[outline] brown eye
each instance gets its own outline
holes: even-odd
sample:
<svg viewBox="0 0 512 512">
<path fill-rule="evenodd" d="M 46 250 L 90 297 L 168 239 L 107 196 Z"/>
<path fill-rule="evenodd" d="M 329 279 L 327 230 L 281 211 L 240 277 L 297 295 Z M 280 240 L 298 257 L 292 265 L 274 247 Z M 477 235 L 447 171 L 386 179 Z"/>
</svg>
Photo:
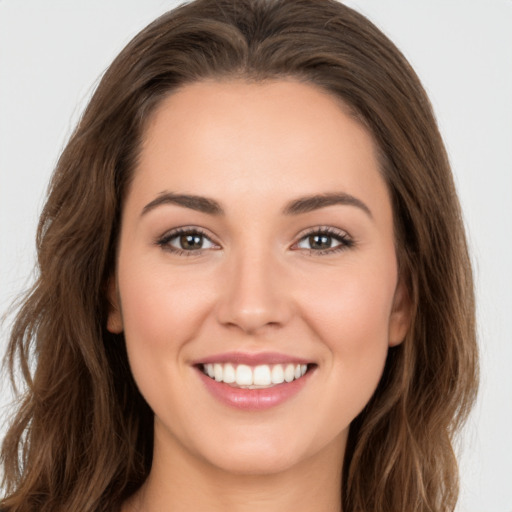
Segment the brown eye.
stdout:
<svg viewBox="0 0 512 512">
<path fill-rule="evenodd" d="M 157 244 L 164 249 L 177 253 L 184 252 L 198 252 L 205 249 L 214 249 L 219 248 L 218 245 L 214 244 L 207 236 L 200 231 L 193 229 L 182 230 L 171 232 L 165 235 L 157 241 Z"/>
<path fill-rule="evenodd" d="M 322 250 L 329 249 L 332 247 L 333 239 L 332 237 L 324 234 L 316 234 L 308 236 L 308 242 L 311 249 Z"/>
<path fill-rule="evenodd" d="M 295 248 L 305 250 L 319 255 L 336 252 L 353 246 L 354 242 L 345 232 L 336 230 L 335 232 L 332 228 L 327 229 L 322 229 L 311 232 L 302 237 L 295 246 Z"/>
<path fill-rule="evenodd" d="M 184 234 L 175 238 L 177 239 L 179 248 L 185 250 L 195 250 L 202 249 L 203 243 L 203 235 L 199 234 Z"/>
<path fill-rule="evenodd" d="M 298 244 L 298 248 L 305 249 L 316 251 L 322 251 L 334 249 L 342 245 L 345 242 L 341 236 L 335 236 L 325 233 L 313 233 L 301 239 Z"/>
</svg>

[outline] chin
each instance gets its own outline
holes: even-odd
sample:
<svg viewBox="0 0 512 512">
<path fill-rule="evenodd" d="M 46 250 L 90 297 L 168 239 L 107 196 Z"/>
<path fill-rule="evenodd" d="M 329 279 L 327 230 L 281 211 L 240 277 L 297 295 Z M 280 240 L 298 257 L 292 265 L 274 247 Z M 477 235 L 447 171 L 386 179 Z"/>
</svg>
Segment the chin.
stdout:
<svg viewBox="0 0 512 512">
<path fill-rule="evenodd" d="M 292 468 L 300 461 L 300 457 L 293 457 L 286 454 L 273 452 L 261 451 L 258 453 L 247 452 L 243 454 L 233 452 L 233 455 L 227 454 L 220 458 L 211 462 L 218 468 L 226 472 L 241 476 L 245 475 L 250 476 L 264 476 L 286 472 Z"/>
<path fill-rule="evenodd" d="M 203 451 L 203 457 L 213 466 L 228 473 L 239 475 L 263 476 L 288 472 L 306 463 L 311 464 L 317 455 L 328 452 L 332 456 L 342 458 L 345 442 L 345 435 L 331 437 L 332 433 L 328 433 L 323 440 L 319 438 L 314 439 L 295 436 L 286 429 L 286 434 L 262 431 L 253 433 L 242 438 L 231 434 L 229 442 L 210 444 L 208 448 Z"/>
<path fill-rule="evenodd" d="M 265 475 L 283 472 L 291 468 L 307 455 L 304 450 L 304 443 L 299 443 L 297 439 L 285 439 L 281 436 L 260 433 L 256 435 L 239 437 L 235 435 L 228 436 L 227 441 L 210 439 L 207 446 L 197 446 L 196 448 L 208 464 L 226 472 L 239 475 Z M 302 450 L 298 449 L 302 444 Z"/>
</svg>

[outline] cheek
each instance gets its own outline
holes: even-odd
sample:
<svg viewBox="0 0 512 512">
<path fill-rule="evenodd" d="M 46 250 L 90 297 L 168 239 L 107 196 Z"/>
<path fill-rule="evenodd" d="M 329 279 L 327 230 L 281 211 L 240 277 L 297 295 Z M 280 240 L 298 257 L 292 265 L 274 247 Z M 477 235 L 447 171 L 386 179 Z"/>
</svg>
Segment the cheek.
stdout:
<svg viewBox="0 0 512 512">
<path fill-rule="evenodd" d="M 388 337 L 388 326 L 391 313 L 396 282 L 396 270 L 391 266 L 384 271 L 371 272 L 366 269 L 347 268 L 342 272 L 333 272 L 322 281 L 317 278 L 307 288 L 307 293 L 303 294 L 304 313 L 326 341 L 328 341 L 333 351 L 350 353 L 363 350 L 366 345 L 382 344 L 387 345 Z"/>
<path fill-rule="evenodd" d="M 189 376 L 185 365 L 179 364 L 183 357 L 183 352 L 190 341 L 195 339 L 208 311 L 211 300 L 208 289 L 202 289 L 200 294 L 197 290 L 198 282 L 191 282 L 190 275 L 184 272 L 169 272 L 168 267 L 156 266 L 153 260 L 150 264 L 136 264 L 126 259 L 119 261 L 118 272 L 118 280 L 121 284 L 120 291 L 124 333 L 131 371 L 140 391 L 157 416 L 168 417 L 170 404 L 177 405 L 183 396 L 188 396 L 188 390 L 184 387 Z"/>
<path fill-rule="evenodd" d="M 121 295 L 121 304 L 125 334 L 135 339 L 141 340 L 152 345 L 160 345 L 167 346 L 173 343 L 172 337 L 176 337 L 176 342 L 193 337 L 194 333 L 207 309 L 209 293 L 207 289 L 202 289 L 198 294 L 198 283 L 190 279 L 186 273 L 151 270 L 159 268 L 154 263 L 134 265 L 127 261 L 124 266 L 120 261 L 119 270 L 119 280 L 122 284 Z M 137 272 L 130 272 L 135 268 Z"/>
<path fill-rule="evenodd" d="M 303 295 L 303 310 L 317 339 L 321 340 L 328 350 L 327 365 L 331 369 L 330 377 L 342 394 L 332 396 L 334 401 L 345 400 L 342 407 L 337 409 L 347 411 L 349 420 L 356 416 L 371 397 L 381 377 L 388 351 L 388 330 L 396 280 L 396 269 L 392 261 L 390 265 L 350 268 L 343 272 L 334 273 L 324 280 L 317 280 L 308 287 L 310 292 Z"/>
<path fill-rule="evenodd" d="M 179 389 L 183 381 L 184 366 L 175 364 L 182 358 L 183 350 L 189 341 L 197 337 L 198 332 L 208 311 L 211 300 L 208 289 L 203 289 L 198 293 L 198 282 L 192 281 L 186 272 L 170 272 L 168 267 L 149 263 L 130 261 L 126 256 L 124 261 L 120 259 L 118 269 L 118 281 L 120 285 L 121 306 L 124 332 L 131 370 L 141 391 L 151 405 L 162 389 L 169 389 L 169 379 L 173 380 L 172 389 Z"/>
</svg>

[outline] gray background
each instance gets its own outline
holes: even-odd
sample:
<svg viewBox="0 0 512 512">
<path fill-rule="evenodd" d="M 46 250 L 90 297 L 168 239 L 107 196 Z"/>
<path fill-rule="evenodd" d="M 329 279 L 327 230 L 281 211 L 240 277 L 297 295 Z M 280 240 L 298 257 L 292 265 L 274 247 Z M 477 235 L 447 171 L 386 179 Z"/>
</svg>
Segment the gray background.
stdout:
<svg viewBox="0 0 512 512">
<path fill-rule="evenodd" d="M 512 0 L 354 0 L 347 3 L 372 19 L 402 50 L 420 75 L 432 101 L 450 155 L 468 230 L 477 285 L 479 332 L 482 361 L 482 384 L 478 402 L 460 441 L 462 489 L 458 512 L 512 512 L 512 359 Z M 58 0 L 0 0 L 0 315 L 5 313 L 10 302 L 32 281 L 34 261 L 34 233 L 49 176 L 71 130 L 103 71 L 132 36 L 154 18 L 178 3 L 170 0 L 89 0 L 85 2 Z M 8 413 L 9 389 L 5 377 L 0 383 L 0 416 L 4 419 Z M 10 319 L 8 315 L 0 333 L 0 352 L 4 351 Z"/>
</svg>

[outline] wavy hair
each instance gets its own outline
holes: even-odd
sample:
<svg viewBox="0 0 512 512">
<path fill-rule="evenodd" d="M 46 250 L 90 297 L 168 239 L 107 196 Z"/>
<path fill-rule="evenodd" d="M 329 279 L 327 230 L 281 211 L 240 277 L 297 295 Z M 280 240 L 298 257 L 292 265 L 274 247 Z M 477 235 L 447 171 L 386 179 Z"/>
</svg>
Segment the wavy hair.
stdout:
<svg viewBox="0 0 512 512">
<path fill-rule="evenodd" d="M 106 71 L 57 164 L 37 231 L 38 278 L 19 309 L 11 334 L 6 360 L 13 380 L 19 367 L 27 386 L 1 448 L 5 494 L 0 507 L 11 512 L 114 511 L 143 484 L 151 468 L 153 414 L 136 387 L 129 368 L 123 336 L 107 332 L 106 281 L 113 274 L 121 208 L 137 160 L 142 134 L 152 112 L 169 93 L 182 85 L 208 79 L 257 81 L 293 79 L 314 85 L 342 100 L 372 135 L 380 154 L 380 166 L 392 199 L 399 271 L 407 284 L 413 307 L 413 321 L 403 344 L 389 349 L 384 374 L 370 402 L 351 425 L 340 490 L 344 512 L 452 512 L 458 495 L 458 473 L 452 443 L 475 398 L 478 374 L 472 277 L 461 213 L 445 149 L 428 99 L 414 71 L 393 43 L 366 18 L 335 0 L 196 0 L 166 13 L 140 32 L 125 48 Z"/>
</svg>

